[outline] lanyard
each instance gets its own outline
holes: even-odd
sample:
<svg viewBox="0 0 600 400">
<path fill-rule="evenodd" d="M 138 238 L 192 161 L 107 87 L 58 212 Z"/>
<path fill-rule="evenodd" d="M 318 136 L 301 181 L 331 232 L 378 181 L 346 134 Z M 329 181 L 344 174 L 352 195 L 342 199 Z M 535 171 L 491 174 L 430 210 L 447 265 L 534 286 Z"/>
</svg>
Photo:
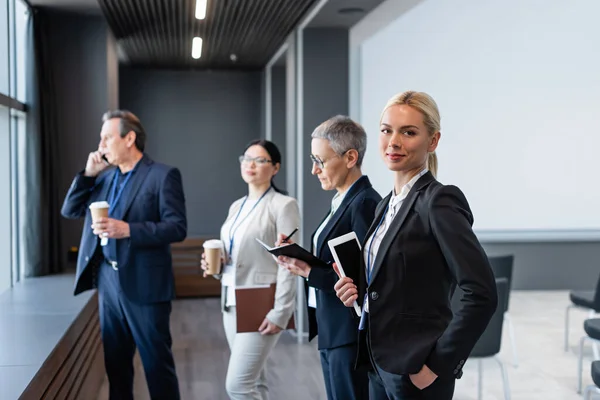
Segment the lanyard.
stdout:
<svg viewBox="0 0 600 400">
<path fill-rule="evenodd" d="M 111 193 L 109 199 L 109 214 L 111 214 L 122 195 L 123 191 L 131 176 L 133 170 L 129 171 L 126 175 L 124 180 L 117 194 L 117 190 L 118 182 L 119 169 L 117 168 L 115 172 L 113 180 Z"/>
<path fill-rule="evenodd" d="M 239 217 L 241 213 L 248 198 L 248 196 L 246 196 L 232 224 L 230 228 L 229 235 L 230 244 L 229 249 L 229 253 L 228 253 L 230 260 L 232 257 L 232 253 L 234 245 L 234 239 L 235 233 L 245 220 L 250 216 L 252 212 L 262 200 L 271 189 L 273 187 L 269 187 L 269 188 L 259 199 L 245 217 L 241 220 L 239 224 L 235 228 L 235 224 Z"/>
</svg>

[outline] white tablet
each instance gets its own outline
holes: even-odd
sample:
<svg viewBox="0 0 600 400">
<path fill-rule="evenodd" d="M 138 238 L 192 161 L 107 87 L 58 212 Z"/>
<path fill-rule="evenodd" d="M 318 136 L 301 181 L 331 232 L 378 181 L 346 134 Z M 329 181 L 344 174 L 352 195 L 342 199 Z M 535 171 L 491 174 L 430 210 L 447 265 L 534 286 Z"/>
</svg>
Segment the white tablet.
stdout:
<svg viewBox="0 0 600 400">
<path fill-rule="evenodd" d="M 360 257 L 362 256 L 361 245 L 354 231 L 328 241 L 328 245 L 330 249 L 342 277 L 346 277 L 347 275 L 345 271 L 351 271 L 355 272 L 354 276 L 359 276 L 361 265 Z M 353 306 L 358 316 L 361 316 L 361 309 L 355 300 Z M 354 283 L 358 286 L 357 282 Z"/>
</svg>

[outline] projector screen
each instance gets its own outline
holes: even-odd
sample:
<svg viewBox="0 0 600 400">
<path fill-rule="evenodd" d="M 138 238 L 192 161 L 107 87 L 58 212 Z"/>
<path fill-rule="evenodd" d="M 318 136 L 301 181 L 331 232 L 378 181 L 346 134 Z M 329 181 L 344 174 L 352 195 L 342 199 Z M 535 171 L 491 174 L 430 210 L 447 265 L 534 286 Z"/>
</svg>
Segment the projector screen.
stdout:
<svg viewBox="0 0 600 400">
<path fill-rule="evenodd" d="M 437 101 L 441 114 L 442 136 L 438 147 L 439 167 L 438 179 L 443 183 L 457 185 L 466 194 L 475 218 L 474 228 L 480 239 L 489 241 L 538 240 L 594 240 L 600 238 L 600 189 L 596 171 L 600 134 L 600 27 L 596 20 L 600 12 L 600 2 L 592 0 L 509 0 L 500 2 L 473 0 L 425 0 L 363 42 L 360 49 L 360 121 L 368 132 L 369 143 L 363 169 L 383 196 L 392 189 L 393 177 L 382 162 L 378 147 L 380 115 L 387 100 L 396 93 L 411 89 L 429 93 Z"/>
</svg>

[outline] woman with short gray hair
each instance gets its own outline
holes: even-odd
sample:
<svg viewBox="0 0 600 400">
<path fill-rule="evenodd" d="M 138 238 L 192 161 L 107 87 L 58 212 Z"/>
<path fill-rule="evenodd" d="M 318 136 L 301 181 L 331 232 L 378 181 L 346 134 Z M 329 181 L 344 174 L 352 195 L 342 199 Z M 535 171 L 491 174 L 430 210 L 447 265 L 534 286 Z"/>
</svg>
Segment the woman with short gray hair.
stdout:
<svg viewBox="0 0 600 400">
<path fill-rule="evenodd" d="M 367 176 L 362 176 L 361 165 L 366 151 L 367 137 L 363 128 L 349 117 L 338 115 L 324 122 L 316 128 L 312 134 L 311 150 L 312 172 L 319 180 L 323 190 L 337 190 L 327 214 L 312 236 L 311 245 L 312 252 L 323 261 L 333 263 L 333 258 L 326 241 L 354 231 L 358 238 L 362 242 L 373 219 L 376 207 L 382 198 L 373 188 Z M 309 324 L 309 341 L 318 335 L 318 344 L 328 399 L 368 399 L 368 379 L 366 370 L 354 368 L 357 351 L 358 327 L 359 320 L 353 310 L 346 309 L 336 296 L 334 286 L 338 279 L 336 273 L 331 266 L 326 268 L 309 265 L 303 261 L 286 257 L 280 257 L 279 261 L 282 266 L 295 274 L 306 278 Z M 346 270 L 347 275 L 358 279 L 359 274 L 358 270 Z"/>
</svg>

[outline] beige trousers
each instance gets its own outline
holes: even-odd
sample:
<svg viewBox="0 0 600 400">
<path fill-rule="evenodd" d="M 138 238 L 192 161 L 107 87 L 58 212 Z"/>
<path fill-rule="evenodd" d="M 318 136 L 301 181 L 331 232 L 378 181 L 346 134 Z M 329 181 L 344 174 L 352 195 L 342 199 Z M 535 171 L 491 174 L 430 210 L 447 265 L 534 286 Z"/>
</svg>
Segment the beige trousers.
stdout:
<svg viewBox="0 0 600 400">
<path fill-rule="evenodd" d="M 228 367 L 226 381 L 226 390 L 231 400 L 268 400 L 268 388 L 266 380 L 266 364 L 269 354 L 280 337 L 281 333 L 263 336 L 259 332 L 243 333 L 236 333 L 236 307 L 229 307 L 227 311 L 223 311 L 223 319 L 224 327 L 231 354 Z"/>
</svg>

